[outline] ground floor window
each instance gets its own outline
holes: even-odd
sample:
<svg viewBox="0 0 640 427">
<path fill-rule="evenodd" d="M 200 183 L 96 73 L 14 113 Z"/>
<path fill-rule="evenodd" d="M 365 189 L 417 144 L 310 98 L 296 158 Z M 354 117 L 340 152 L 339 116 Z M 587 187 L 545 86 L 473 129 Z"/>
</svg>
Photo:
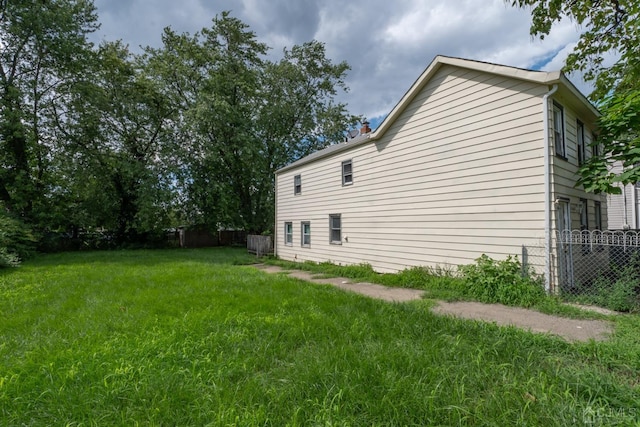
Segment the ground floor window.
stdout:
<svg viewBox="0 0 640 427">
<path fill-rule="evenodd" d="M 602 230 L 602 224 L 601 203 L 597 201 L 594 204 L 594 208 L 595 228 L 597 230 Z"/>
<path fill-rule="evenodd" d="M 288 245 L 292 245 L 293 239 L 293 231 L 292 222 L 285 222 L 284 225 L 284 232 L 285 244 Z"/>
<path fill-rule="evenodd" d="M 583 230 L 587 230 L 589 229 L 588 218 L 588 201 L 585 199 L 580 199 L 580 229 Z"/>
<path fill-rule="evenodd" d="M 306 221 L 302 221 L 304 222 L 301 222 L 301 246 L 306 247 L 310 246 L 311 235 L 310 232 L 310 222 Z"/>
<path fill-rule="evenodd" d="M 330 234 L 330 244 L 341 244 L 342 241 L 341 236 L 341 214 L 329 214 Z"/>
</svg>

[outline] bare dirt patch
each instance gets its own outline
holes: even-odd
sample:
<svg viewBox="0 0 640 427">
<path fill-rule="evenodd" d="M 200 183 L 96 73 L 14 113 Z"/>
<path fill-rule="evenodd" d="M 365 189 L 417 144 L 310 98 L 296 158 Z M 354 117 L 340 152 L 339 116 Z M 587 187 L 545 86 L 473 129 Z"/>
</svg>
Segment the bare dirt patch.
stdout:
<svg viewBox="0 0 640 427">
<path fill-rule="evenodd" d="M 605 340 L 613 331 L 611 322 L 599 320 L 587 320 L 573 319 L 549 315 L 532 310 L 495 304 L 486 304 L 475 302 L 450 302 L 438 301 L 437 306 L 433 308 L 433 313 L 468 319 L 492 322 L 505 326 L 513 326 L 538 333 L 547 333 L 560 336 L 569 341 Z M 320 278 L 309 272 L 298 270 L 285 270 L 279 267 L 260 264 L 254 266 L 268 273 L 285 273 L 292 277 L 318 284 L 327 284 L 366 296 L 391 302 L 405 302 L 423 298 L 424 292 L 420 290 L 401 288 L 393 288 L 371 283 L 354 283 L 345 278 Z"/>
</svg>

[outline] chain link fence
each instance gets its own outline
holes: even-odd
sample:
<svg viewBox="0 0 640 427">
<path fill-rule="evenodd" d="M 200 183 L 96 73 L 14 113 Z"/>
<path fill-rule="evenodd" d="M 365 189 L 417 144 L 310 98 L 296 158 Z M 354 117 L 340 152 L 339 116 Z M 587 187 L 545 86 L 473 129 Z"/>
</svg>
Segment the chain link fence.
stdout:
<svg viewBox="0 0 640 427">
<path fill-rule="evenodd" d="M 640 233 L 632 231 L 588 231 L 568 231 L 558 232 L 556 238 L 559 294 L 565 299 L 578 302 L 598 305 L 619 311 L 633 311 L 640 310 Z"/>
<path fill-rule="evenodd" d="M 589 231 L 574 230 L 558 232 L 554 237 L 551 249 L 551 291 L 566 301 L 600 306 L 618 311 L 640 311 L 640 232 L 632 231 Z M 536 246 L 523 246 L 522 258 L 524 271 L 533 270 L 539 274 L 544 274 L 545 254 L 544 244 Z"/>
</svg>

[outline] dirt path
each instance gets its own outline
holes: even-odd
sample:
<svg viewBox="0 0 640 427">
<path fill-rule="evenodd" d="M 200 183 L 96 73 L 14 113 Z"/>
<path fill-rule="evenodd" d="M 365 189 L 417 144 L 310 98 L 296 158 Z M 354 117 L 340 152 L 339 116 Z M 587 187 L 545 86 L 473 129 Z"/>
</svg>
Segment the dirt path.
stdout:
<svg viewBox="0 0 640 427">
<path fill-rule="evenodd" d="M 573 319 L 549 315 L 532 310 L 495 304 L 486 304 L 475 302 L 450 302 L 438 301 L 437 306 L 432 309 L 434 313 L 462 318 L 494 322 L 499 325 L 507 325 L 514 326 L 539 333 L 547 333 L 560 336 L 569 341 L 605 340 L 613 331 L 611 323 L 606 321 Z M 353 283 L 344 278 L 317 278 L 311 273 L 299 270 L 285 270 L 279 267 L 259 264 L 254 266 L 268 273 L 285 273 L 292 277 L 318 284 L 329 284 L 348 291 L 391 302 L 404 302 L 423 298 L 424 292 L 420 290 L 401 288 L 393 288 L 371 283 Z"/>
</svg>

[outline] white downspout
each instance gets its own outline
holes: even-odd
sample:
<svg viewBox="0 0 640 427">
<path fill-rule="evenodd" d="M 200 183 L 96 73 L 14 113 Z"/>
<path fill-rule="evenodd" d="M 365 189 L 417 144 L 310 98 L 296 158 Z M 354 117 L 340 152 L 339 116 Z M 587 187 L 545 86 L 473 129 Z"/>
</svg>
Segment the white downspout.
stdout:
<svg viewBox="0 0 640 427">
<path fill-rule="evenodd" d="M 554 84 L 551 90 L 543 96 L 543 114 L 544 136 L 544 175 L 545 197 L 545 289 L 549 294 L 551 290 L 551 207 L 550 168 L 550 149 L 549 106 L 548 101 L 549 97 L 557 91 L 558 85 Z"/>
<path fill-rule="evenodd" d="M 629 229 L 628 216 L 628 203 L 626 190 L 627 186 L 623 184 L 622 186 L 623 204 L 623 212 L 624 216 L 623 221 L 623 228 L 625 231 Z"/>
<path fill-rule="evenodd" d="M 275 206 L 274 217 L 273 243 L 273 252 L 274 257 L 278 257 L 278 204 L 277 193 L 278 175 L 274 173 L 274 202 Z"/>
<path fill-rule="evenodd" d="M 638 219 L 638 201 L 637 188 L 635 184 L 631 184 L 632 192 L 632 219 L 633 223 L 632 225 L 634 230 L 637 230 L 639 228 Z"/>
</svg>

